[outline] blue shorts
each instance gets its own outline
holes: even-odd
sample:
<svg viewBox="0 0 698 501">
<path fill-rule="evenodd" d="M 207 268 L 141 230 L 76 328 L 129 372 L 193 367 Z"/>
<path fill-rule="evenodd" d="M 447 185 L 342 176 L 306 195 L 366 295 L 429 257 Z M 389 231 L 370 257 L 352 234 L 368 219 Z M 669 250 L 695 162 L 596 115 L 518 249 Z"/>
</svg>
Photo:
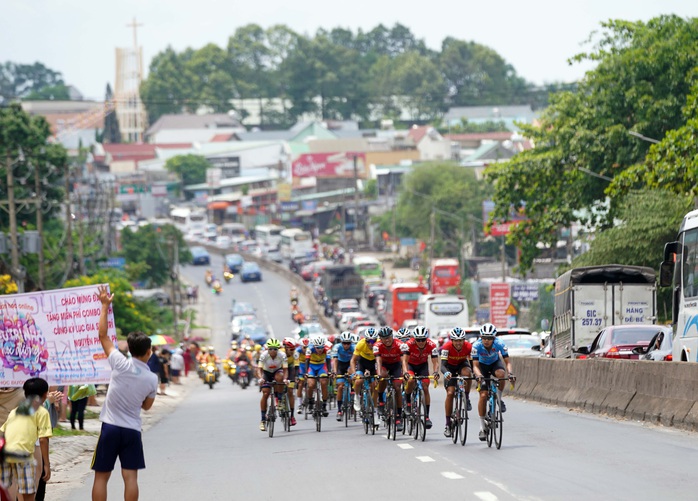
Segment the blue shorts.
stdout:
<svg viewBox="0 0 698 501">
<path fill-rule="evenodd" d="M 125 428 L 105 423 L 102 423 L 101 431 L 93 457 L 91 467 L 92 470 L 100 472 L 109 472 L 113 471 L 117 457 L 119 458 L 122 469 L 131 470 L 145 469 L 145 464 L 141 432 L 133 429 Z"/>
<path fill-rule="evenodd" d="M 304 377 L 305 373 L 305 363 L 301 363 L 298 367 L 297 365 L 297 377 L 298 379 L 302 379 Z"/>
<path fill-rule="evenodd" d="M 327 375 L 327 373 L 326 364 L 314 364 L 310 363 L 308 369 L 308 374 L 312 376 L 318 376 Z"/>
</svg>

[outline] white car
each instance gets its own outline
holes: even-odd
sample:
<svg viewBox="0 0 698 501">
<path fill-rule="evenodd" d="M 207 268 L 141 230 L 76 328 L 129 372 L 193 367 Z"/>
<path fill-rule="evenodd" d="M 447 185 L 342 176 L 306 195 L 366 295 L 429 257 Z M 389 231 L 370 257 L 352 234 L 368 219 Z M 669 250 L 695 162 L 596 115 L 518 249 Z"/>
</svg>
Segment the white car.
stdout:
<svg viewBox="0 0 698 501">
<path fill-rule="evenodd" d="M 274 247 L 270 248 L 266 248 L 264 251 L 264 257 L 269 260 L 274 262 L 281 263 L 282 259 L 281 253 L 279 247 Z"/>
<path fill-rule="evenodd" d="M 241 330 L 244 325 L 258 323 L 259 321 L 255 315 L 239 315 L 235 316 L 231 322 L 231 333 L 234 337 L 238 336 Z"/>
<path fill-rule="evenodd" d="M 539 336 L 530 334 L 511 334 L 499 337 L 499 339 L 506 345 L 508 352 L 511 357 L 542 357 L 541 346 L 541 341 Z"/>
<path fill-rule="evenodd" d="M 229 248 L 232 244 L 232 242 L 230 237 L 225 235 L 222 235 L 217 237 L 216 242 L 217 247 L 222 248 L 220 249 L 225 249 Z"/>
<path fill-rule="evenodd" d="M 338 322 L 338 326 L 340 331 L 344 331 L 349 328 L 349 324 L 358 319 L 368 320 L 369 316 L 364 313 L 359 311 L 360 312 L 348 312 L 343 314 Z"/>
</svg>

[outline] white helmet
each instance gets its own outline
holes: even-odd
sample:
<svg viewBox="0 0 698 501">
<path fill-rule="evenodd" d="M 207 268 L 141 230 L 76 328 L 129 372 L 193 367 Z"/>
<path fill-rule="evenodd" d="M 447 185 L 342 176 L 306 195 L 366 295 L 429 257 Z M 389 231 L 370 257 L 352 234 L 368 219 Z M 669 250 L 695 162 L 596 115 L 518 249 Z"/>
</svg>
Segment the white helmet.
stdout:
<svg viewBox="0 0 698 501">
<path fill-rule="evenodd" d="M 340 341 L 344 343 L 345 342 L 352 342 L 353 334 L 349 331 L 345 331 L 340 334 Z"/>
<path fill-rule="evenodd" d="M 319 348 L 324 346 L 325 344 L 325 338 L 321 336 L 316 336 L 312 339 L 312 343 L 314 346 Z"/>
<path fill-rule="evenodd" d="M 480 337 L 483 338 L 494 339 L 497 335 L 497 330 L 496 328 L 493 324 L 489 323 L 485 323 L 487 324 L 482 325 L 480 329 Z"/>
<path fill-rule="evenodd" d="M 425 326 L 419 325 L 414 328 L 413 333 L 413 337 L 417 340 L 427 339 L 429 336 L 429 331 Z"/>
</svg>

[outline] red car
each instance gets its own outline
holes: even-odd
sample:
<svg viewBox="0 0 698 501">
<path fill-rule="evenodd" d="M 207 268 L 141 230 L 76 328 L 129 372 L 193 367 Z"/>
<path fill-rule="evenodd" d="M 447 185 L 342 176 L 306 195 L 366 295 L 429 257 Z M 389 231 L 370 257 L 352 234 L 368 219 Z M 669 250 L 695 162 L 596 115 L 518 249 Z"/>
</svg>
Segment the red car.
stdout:
<svg viewBox="0 0 698 501">
<path fill-rule="evenodd" d="M 638 359 L 640 355 L 632 350 L 639 347 L 647 347 L 649 343 L 660 330 L 662 330 L 662 326 L 650 324 L 627 324 L 625 325 L 616 325 L 607 327 L 599 333 L 590 346 L 586 346 L 578 348 L 577 352 L 580 356 L 577 358 L 601 358 L 624 359 Z"/>
</svg>

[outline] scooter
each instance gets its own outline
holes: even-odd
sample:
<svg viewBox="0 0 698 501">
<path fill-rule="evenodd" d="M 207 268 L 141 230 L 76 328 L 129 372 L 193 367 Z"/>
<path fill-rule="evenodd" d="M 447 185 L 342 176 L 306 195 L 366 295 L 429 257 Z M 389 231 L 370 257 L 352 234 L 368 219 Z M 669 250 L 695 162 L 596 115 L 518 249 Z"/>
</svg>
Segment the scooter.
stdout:
<svg viewBox="0 0 698 501">
<path fill-rule="evenodd" d="M 232 278 L 234 278 L 234 274 L 232 272 L 228 271 L 224 271 L 223 274 L 226 283 L 229 283 Z"/>
<path fill-rule="evenodd" d="M 213 276 L 211 272 L 209 271 L 207 271 L 205 275 L 205 281 L 207 285 L 207 286 L 211 286 L 213 280 Z"/>
<path fill-rule="evenodd" d="M 250 375 L 249 371 L 248 362 L 240 361 L 237 366 L 237 381 L 240 385 L 242 389 L 246 389 L 250 382 Z"/>
<path fill-rule="evenodd" d="M 215 280 L 212 285 L 212 290 L 216 295 L 220 295 L 222 292 L 223 291 L 222 286 L 218 280 Z"/>
<path fill-rule="evenodd" d="M 204 376 L 204 383 L 208 385 L 210 389 L 213 389 L 213 385 L 217 382 L 217 373 L 218 369 L 214 363 L 207 363 L 206 366 Z"/>
<path fill-rule="evenodd" d="M 223 368 L 224 372 L 228 375 L 234 385 L 236 381 L 237 367 L 234 361 L 230 359 L 225 359 L 223 362 Z"/>
</svg>

